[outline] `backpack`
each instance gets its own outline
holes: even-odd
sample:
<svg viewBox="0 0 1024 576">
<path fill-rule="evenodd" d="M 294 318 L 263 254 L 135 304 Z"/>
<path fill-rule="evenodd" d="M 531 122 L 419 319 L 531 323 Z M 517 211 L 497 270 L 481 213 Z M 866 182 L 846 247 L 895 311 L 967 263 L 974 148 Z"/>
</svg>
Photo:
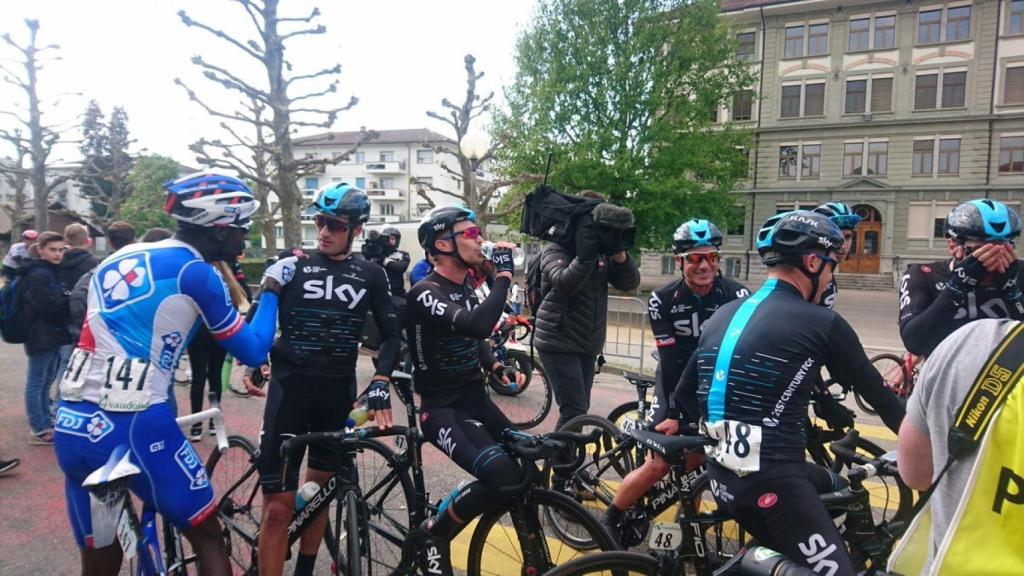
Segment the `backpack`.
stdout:
<svg viewBox="0 0 1024 576">
<path fill-rule="evenodd" d="M 541 261 L 543 249 L 528 263 L 525 281 L 525 303 L 535 318 L 546 294 L 542 287 L 542 283 L 543 275 L 541 265 Z"/>
<path fill-rule="evenodd" d="M 24 283 L 23 276 L 19 275 L 12 281 L 7 283 L 0 291 L 0 337 L 5 342 L 12 344 L 21 344 L 26 342 L 31 324 L 30 314 L 22 302 L 23 292 L 21 288 Z"/>
</svg>

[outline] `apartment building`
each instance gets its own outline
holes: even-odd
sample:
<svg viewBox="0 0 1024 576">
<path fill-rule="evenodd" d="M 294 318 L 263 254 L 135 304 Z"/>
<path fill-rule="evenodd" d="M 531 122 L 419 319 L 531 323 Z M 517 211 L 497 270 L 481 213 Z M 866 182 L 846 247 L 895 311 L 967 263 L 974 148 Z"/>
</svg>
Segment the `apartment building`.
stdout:
<svg viewBox="0 0 1024 576">
<path fill-rule="evenodd" d="M 944 218 L 956 203 L 983 196 L 1003 201 L 1020 211 L 1024 197 L 1024 0 L 977 0 L 973 1 L 723 0 L 722 15 L 734 28 L 738 44 L 737 57 L 749 63 L 759 79 L 753 89 L 717 111 L 715 120 L 747 126 L 756 134 L 749 154 L 751 174 L 737 194 L 745 222 L 729 232 L 724 248 L 724 271 L 743 278 L 762 274 L 752 241 L 764 219 L 780 211 L 813 207 L 829 199 L 849 203 L 863 217 L 849 261 L 842 266 L 845 273 L 900 275 L 908 262 L 936 259 L 945 256 Z"/>
</svg>

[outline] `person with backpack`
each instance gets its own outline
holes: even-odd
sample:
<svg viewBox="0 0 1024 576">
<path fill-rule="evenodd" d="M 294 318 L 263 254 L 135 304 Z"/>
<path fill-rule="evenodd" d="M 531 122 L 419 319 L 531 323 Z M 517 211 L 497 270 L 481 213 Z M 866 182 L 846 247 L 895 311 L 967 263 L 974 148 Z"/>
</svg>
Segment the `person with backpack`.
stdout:
<svg viewBox="0 0 1024 576">
<path fill-rule="evenodd" d="M 50 387 L 57 375 L 61 347 L 68 344 L 69 299 L 59 280 L 60 265 L 65 251 L 64 237 L 59 233 L 47 231 L 40 234 L 29 252 L 32 257 L 22 263 L 16 282 L 20 308 L 17 312 L 18 323 L 28 323 L 24 346 L 28 359 L 28 366 L 25 394 L 26 412 L 33 437 L 33 444 L 49 445 L 53 443 L 53 429 L 50 416 Z"/>
<path fill-rule="evenodd" d="M 59 267 L 59 280 L 65 292 L 70 294 L 80 278 L 90 273 L 100 261 L 89 249 L 93 243 L 87 227 L 79 223 L 71 223 L 65 227 L 63 235 L 67 246 Z M 66 368 L 68 361 L 80 334 L 83 319 L 76 319 L 74 315 L 69 314 L 69 322 L 68 326 L 69 340 L 60 350 L 60 361 L 56 372 L 58 376 L 62 374 Z"/>
<path fill-rule="evenodd" d="M 13 281 L 19 268 L 28 255 L 28 248 L 37 238 L 38 234 L 35 230 L 27 229 L 21 234 L 21 241 L 12 245 L 7 255 L 3 258 L 2 275 L 5 281 L 9 282 Z"/>
</svg>

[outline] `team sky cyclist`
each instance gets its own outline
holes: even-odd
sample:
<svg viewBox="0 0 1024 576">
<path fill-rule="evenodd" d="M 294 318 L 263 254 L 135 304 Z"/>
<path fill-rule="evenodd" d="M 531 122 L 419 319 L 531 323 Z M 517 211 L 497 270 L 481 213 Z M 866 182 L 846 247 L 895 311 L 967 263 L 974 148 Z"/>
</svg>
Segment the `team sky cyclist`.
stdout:
<svg viewBox="0 0 1024 576">
<path fill-rule="evenodd" d="M 314 214 L 318 245 L 316 250 L 302 253 L 291 282 L 280 292 L 278 309 L 280 333 L 271 350 L 271 378 L 261 434 L 259 472 L 264 501 L 258 548 L 260 574 L 281 575 L 288 547 L 287 530 L 294 511 L 301 456 L 290 459 L 291 468 L 283 479 L 280 445 L 286 439 L 309 432 L 341 430 L 344 426 L 349 409 L 356 402 L 356 367 L 360 340 L 368 310 L 372 312 L 381 340 L 376 371 L 367 390 L 368 408 L 381 427 L 391 426 L 389 378 L 397 362 L 400 342 L 385 271 L 378 264 L 353 256 L 352 245 L 370 214 L 371 204 L 362 190 L 341 182 L 322 190 L 307 212 Z M 294 574 L 301 576 L 311 575 L 329 515 L 323 513 L 302 535 Z M 323 486 L 338 468 L 338 454 L 326 448 L 312 446 L 305 478 Z M 354 471 L 352 460 L 342 463 Z"/>
<path fill-rule="evenodd" d="M 833 310 L 817 304 L 831 279 L 844 241 L 840 230 L 826 216 L 808 211 L 794 211 L 771 217 L 758 232 L 757 248 L 768 269 L 768 281 L 751 297 L 726 304 L 705 325 L 695 354 L 691 358 L 675 393 L 677 403 L 692 420 L 700 417 L 702 430 L 719 442 L 707 452 L 712 491 L 719 505 L 759 541 L 818 571 L 830 574 L 853 575 L 854 571 L 843 541 L 817 494 L 838 488 L 829 471 L 805 460 L 807 408 L 816 376 L 824 364 L 840 383 L 851 385 L 877 410 L 887 427 L 896 432 L 905 413 L 902 404 L 883 384 L 849 324 Z"/>
<path fill-rule="evenodd" d="M 941 341 L 961 326 L 979 318 L 999 318 L 1024 319 L 1024 297 L 1020 288 L 1022 271 L 1013 245 L 1021 232 L 1021 220 L 1016 212 L 1001 202 L 987 199 L 977 199 L 960 204 L 951 211 L 947 219 L 947 229 L 952 245 L 952 259 L 945 261 L 909 265 L 901 283 L 899 324 L 901 337 L 908 351 L 919 356 L 928 356 Z"/>
<path fill-rule="evenodd" d="M 165 211 L 178 221 L 174 238 L 151 244 L 130 244 L 108 257 L 97 267 L 89 289 L 86 323 L 61 384 L 61 399 L 56 416 L 55 452 L 64 475 L 68 514 L 81 553 L 83 574 L 113 574 L 118 572 L 123 552 L 114 537 L 114 526 L 92 521 L 90 495 L 81 483 L 113 457 L 127 457 L 143 471 L 132 479 L 130 490 L 181 530 L 197 553 L 202 574 L 231 574 L 216 515 L 214 495 L 201 460 L 179 428 L 167 400 L 175 366 L 201 322 L 237 359 L 248 365 L 262 364 L 273 340 L 279 294 L 296 259 L 284 259 L 269 270 L 263 281 L 262 307 L 248 325 L 232 305 L 224 282 L 208 262 L 233 258 L 243 250 L 251 216 L 259 206 L 246 185 L 233 177 L 201 172 L 164 184 L 168 193 Z"/>
<path fill-rule="evenodd" d="M 425 216 L 418 229 L 418 241 L 435 262 L 434 271 L 415 285 L 408 294 L 407 331 L 417 390 L 421 397 L 421 428 L 424 436 L 458 465 L 478 479 L 455 490 L 444 502 L 435 517 L 426 519 L 414 536 L 423 540 L 421 564 L 427 574 L 452 575 L 449 542 L 471 519 L 502 503 L 498 488 L 516 485 L 523 478 L 519 464 L 499 446 L 502 431 L 513 426 L 486 394 L 483 369 L 489 370 L 507 385 L 514 379 L 521 387 L 525 375 L 508 369 L 495 358 L 487 339 L 503 311 L 514 270 L 512 249 L 506 244 L 496 244 L 489 262 L 483 258 L 481 233 L 473 212 L 462 207 L 449 206 L 434 209 Z M 479 277 L 494 275 L 490 294 L 480 303 L 474 291 L 471 270 L 477 271 Z"/>
<path fill-rule="evenodd" d="M 856 226 L 861 222 L 862 218 L 851 210 L 848 205 L 838 202 L 831 202 L 820 205 L 813 211 L 826 216 L 841 230 L 844 240 L 843 245 L 838 255 L 837 259 L 840 264 L 848 258 L 853 241 Z M 820 302 L 820 304 L 834 309 L 838 290 L 836 282 L 834 278 L 828 284 Z"/>
<path fill-rule="evenodd" d="M 652 408 L 655 429 L 666 434 L 676 434 L 679 411 L 673 400 L 673 392 L 681 375 L 696 347 L 702 328 L 720 306 L 735 299 L 749 295 L 749 291 L 740 283 L 719 275 L 719 264 L 722 235 L 718 227 L 706 220 L 692 219 L 679 226 L 673 236 L 674 257 L 683 277 L 652 292 L 648 307 L 649 318 L 659 354 L 659 362 Z M 602 521 L 627 547 L 639 543 L 639 534 L 622 534 L 620 522 L 624 511 L 670 471 L 669 465 L 656 454 L 639 468 L 628 475 L 621 484 Z"/>
</svg>

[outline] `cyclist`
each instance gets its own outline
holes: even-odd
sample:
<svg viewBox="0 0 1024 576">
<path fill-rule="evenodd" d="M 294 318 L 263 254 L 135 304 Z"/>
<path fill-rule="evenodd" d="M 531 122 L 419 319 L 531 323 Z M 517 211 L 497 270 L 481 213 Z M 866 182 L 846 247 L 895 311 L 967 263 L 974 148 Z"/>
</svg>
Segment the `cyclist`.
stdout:
<svg viewBox="0 0 1024 576">
<path fill-rule="evenodd" d="M 685 366 L 696 348 L 702 327 L 722 304 L 749 295 L 749 291 L 740 283 L 719 275 L 719 248 L 722 242 L 722 234 L 718 227 L 706 220 L 692 219 L 680 225 L 672 235 L 675 258 L 683 277 L 651 293 L 647 311 L 659 354 L 659 360 L 651 418 L 657 431 L 673 434 L 677 431 L 670 426 L 680 417 L 672 395 Z M 627 546 L 637 544 L 642 535 L 636 534 L 621 538 L 620 522 L 623 512 L 670 471 L 669 465 L 655 453 L 651 458 L 624 479 L 602 520 L 612 534 L 620 537 Z"/>
<path fill-rule="evenodd" d="M 901 402 L 883 386 L 882 378 L 869 362 L 854 331 L 840 315 L 818 303 L 833 274 L 843 242 L 841 231 L 826 216 L 808 211 L 796 211 L 773 216 L 759 230 L 756 248 L 769 269 L 767 282 L 753 296 L 724 305 L 704 327 L 696 352 L 692 355 L 676 392 L 676 401 L 692 420 L 700 417 L 702 430 L 719 443 L 708 451 L 709 476 L 717 503 L 759 541 L 823 573 L 848 575 L 854 572 L 843 541 L 817 494 L 839 488 L 829 471 L 805 460 L 807 408 L 817 373 L 824 364 L 839 382 L 852 385 L 879 413 L 887 427 L 896 432 L 905 413 Z"/>
<path fill-rule="evenodd" d="M 356 400 L 356 368 L 360 339 L 367 314 L 371 310 L 382 340 L 376 371 L 367 390 L 368 407 L 382 428 L 391 425 L 389 381 L 397 360 L 400 345 L 386 274 L 380 266 L 352 255 L 353 242 L 370 216 L 371 205 L 363 190 L 340 182 L 322 190 L 306 213 L 312 213 L 317 230 L 318 249 L 304 254 L 293 281 L 281 292 L 279 310 L 280 335 L 271 349 L 271 379 L 264 414 L 258 470 L 264 501 L 258 548 L 260 574 L 281 574 L 288 548 L 288 526 L 294 513 L 301 454 L 290 459 L 291 468 L 282 479 L 281 443 L 292 436 L 319 431 L 343 430 L 349 410 Z M 323 486 L 341 465 L 354 472 L 354 462 L 339 462 L 339 456 L 328 448 L 312 446 L 305 479 Z M 328 517 L 323 513 L 302 535 L 295 574 L 312 574 Z"/>
<path fill-rule="evenodd" d="M 1015 211 L 1001 202 L 987 199 L 977 199 L 960 204 L 952 210 L 947 218 L 947 231 L 953 243 L 953 255 L 951 260 L 909 265 L 901 283 L 900 296 L 900 334 L 908 352 L 927 357 L 942 340 L 958 328 L 978 318 L 999 318 L 1024 319 L 1024 299 L 1020 287 L 1022 271 L 1013 245 L 1021 232 L 1021 220 Z"/>
<path fill-rule="evenodd" d="M 500 487 L 518 484 L 523 473 L 516 462 L 498 443 L 504 430 L 513 426 L 503 413 L 493 404 L 486 393 L 483 370 L 488 370 L 508 386 L 514 380 L 519 386 L 525 382 L 524 375 L 506 367 L 496 359 L 487 340 L 503 310 L 514 271 L 513 254 L 508 244 L 496 244 L 490 261 L 483 259 L 481 232 L 473 212 L 462 207 L 448 206 L 434 209 L 425 216 L 418 229 L 419 242 L 435 262 L 435 270 L 415 285 L 408 294 L 407 328 L 417 391 L 422 398 L 421 425 L 424 436 L 459 466 L 476 477 L 475 481 L 455 489 L 443 503 L 437 514 L 422 523 L 414 535 L 423 542 L 421 564 L 428 574 L 452 575 L 449 549 L 450 541 L 471 519 L 502 503 Z M 474 292 L 471 270 L 478 270 L 478 277 L 495 275 L 490 294 L 481 303 Z"/>
<path fill-rule="evenodd" d="M 130 244 L 105 259 L 96 268 L 89 291 L 86 323 L 61 384 L 61 399 L 56 416 L 55 448 L 58 462 L 64 474 L 68 513 L 82 559 L 84 574 L 116 574 L 122 558 L 121 547 L 114 540 L 114 527 L 94 522 L 90 494 L 81 485 L 88 475 L 106 464 L 111 454 L 126 447 L 143 472 L 132 479 L 130 490 L 183 531 L 197 553 L 203 574 L 230 574 L 212 489 L 201 460 L 177 425 L 167 400 L 176 364 L 199 325 L 203 323 L 217 341 L 248 366 L 262 363 L 273 339 L 278 293 L 290 278 L 296 259 L 287 259 L 268 270 L 263 281 L 263 306 L 248 325 L 230 304 L 226 286 L 208 262 L 232 257 L 242 251 L 251 217 L 259 205 L 246 185 L 234 177 L 200 172 L 163 184 L 168 193 L 165 211 L 178 221 L 176 237 L 154 244 Z"/>
<path fill-rule="evenodd" d="M 827 202 L 814 209 L 814 212 L 827 216 L 840 230 L 845 240 L 837 258 L 840 264 L 848 258 L 853 242 L 856 226 L 861 222 L 862 218 L 851 210 L 848 205 L 838 202 Z M 829 283 L 819 304 L 830 308 L 834 308 L 838 290 L 835 278 Z"/>
</svg>

